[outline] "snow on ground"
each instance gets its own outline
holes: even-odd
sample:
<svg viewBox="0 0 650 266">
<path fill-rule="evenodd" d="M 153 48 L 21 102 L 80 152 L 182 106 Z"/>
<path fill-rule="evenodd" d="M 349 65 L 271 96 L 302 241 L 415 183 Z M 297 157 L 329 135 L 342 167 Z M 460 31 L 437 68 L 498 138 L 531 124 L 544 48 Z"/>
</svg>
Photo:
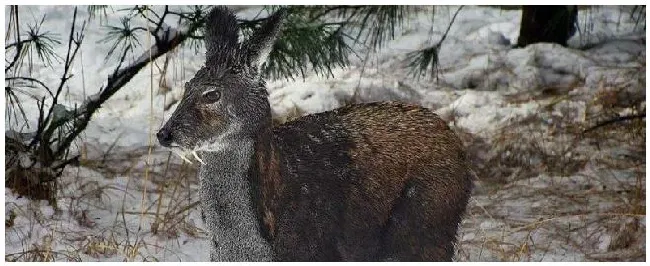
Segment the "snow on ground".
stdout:
<svg viewBox="0 0 650 266">
<path fill-rule="evenodd" d="M 577 155 L 554 154 L 567 136 L 549 139 L 550 126 L 567 119 L 576 124 L 584 123 L 591 112 L 589 101 L 599 89 L 626 86 L 631 93 L 645 95 L 645 77 L 634 81 L 626 77 L 641 68 L 645 74 L 645 35 L 618 7 L 602 7 L 580 12 L 580 25 L 588 26 L 570 40 L 570 48 L 549 44 L 537 44 L 521 49 L 509 49 L 518 36 L 520 12 L 483 7 L 463 7 L 440 51 L 439 80 L 413 78 L 405 68 L 406 53 L 434 44 L 442 36 L 457 7 L 438 7 L 433 24 L 428 10 L 413 17 L 398 36 L 376 53 L 359 46 L 351 68 L 333 70 L 335 78 L 329 79 L 312 75 L 295 81 L 277 80 L 267 83 L 274 116 L 299 115 L 330 110 L 351 102 L 395 100 L 419 104 L 433 109 L 458 130 L 484 140 L 488 146 L 480 153 L 490 158 L 507 157 L 518 147 L 502 150 L 496 148 L 503 128 L 538 116 L 541 124 L 549 126 L 529 134 L 518 131 L 521 137 L 506 144 L 525 146 L 536 136 L 548 138 L 538 150 L 551 158 L 564 156 L 581 163 L 568 175 L 550 168 L 546 157 L 530 158 L 530 165 L 550 170 L 525 178 L 516 178 L 517 172 L 479 178 L 460 236 L 458 260 L 467 261 L 518 260 L 574 261 L 608 259 L 603 255 L 616 250 L 623 232 L 643 233 L 642 243 L 637 243 L 645 256 L 645 216 L 615 216 L 616 220 L 602 218 L 628 200 L 626 192 L 636 185 L 645 189 L 645 165 L 614 168 L 602 164 L 602 157 L 634 152 L 634 147 L 623 146 L 594 152 L 583 145 Z M 47 259 L 95 261 L 149 260 L 172 261 L 207 261 L 208 255 L 197 202 L 195 166 L 189 167 L 163 149 L 155 148 L 149 157 L 147 147 L 154 134 L 175 107 L 162 109 L 182 96 L 182 86 L 203 64 L 203 52 L 184 47 L 175 51 L 165 77 L 171 90 L 167 95 L 158 92 L 164 58 L 157 60 L 151 76 L 147 67 L 97 111 L 82 137 L 88 160 L 80 166 L 67 168 L 62 179 L 56 209 L 44 202 L 27 200 L 5 190 L 5 217 L 14 224 L 5 228 L 5 260 Z M 111 45 L 101 41 L 106 31 L 100 25 L 117 24 L 120 17 L 109 11 L 108 17 L 89 23 L 82 53 L 73 70 L 75 75 L 65 92 L 63 105 L 73 106 L 97 91 L 115 66 L 115 58 L 103 59 Z M 47 12 L 46 29 L 57 32 L 68 27 L 72 8 L 68 6 L 21 6 L 21 17 L 36 19 Z M 60 69 L 36 65 L 34 75 L 52 84 L 57 81 Z M 573 98 L 541 98 L 540 91 L 555 87 Z M 239 12 L 246 16 L 254 16 L 258 10 L 251 8 Z M 36 117 L 37 108 L 25 108 L 28 117 Z M 489 180 L 508 180 L 507 184 L 491 185 Z M 555 104 L 548 113 L 542 112 L 550 104 Z M 87 15 L 83 7 L 78 14 L 83 18 Z M 55 50 L 63 54 L 65 44 Z M 603 178 L 603 171 L 614 178 Z M 146 37 L 140 41 L 147 47 Z"/>
</svg>

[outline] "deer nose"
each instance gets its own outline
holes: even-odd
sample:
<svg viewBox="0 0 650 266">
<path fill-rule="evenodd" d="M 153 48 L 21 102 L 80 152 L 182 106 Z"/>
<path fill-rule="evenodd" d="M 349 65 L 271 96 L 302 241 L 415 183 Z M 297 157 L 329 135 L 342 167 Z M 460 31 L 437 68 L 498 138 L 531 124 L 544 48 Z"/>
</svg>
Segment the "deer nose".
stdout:
<svg viewBox="0 0 650 266">
<path fill-rule="evenodd" d="M 156 135 L 160 144 L 163 146 L 168 147 L 171 145 L 172 141 L 172 136 L 171 131 L 165 128 L 163 128 L 159 130 Z"/>
</svg>

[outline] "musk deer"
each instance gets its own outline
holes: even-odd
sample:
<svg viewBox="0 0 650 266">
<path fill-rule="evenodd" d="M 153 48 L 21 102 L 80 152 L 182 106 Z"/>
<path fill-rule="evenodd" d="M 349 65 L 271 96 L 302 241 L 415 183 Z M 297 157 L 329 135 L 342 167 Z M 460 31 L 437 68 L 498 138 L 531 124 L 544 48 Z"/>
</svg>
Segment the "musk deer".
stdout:
<svg viewBox="0 0 650 266">
<path fill-rule="evenodd" d="M 211 244 L 210 259 L 214 261 L 337 261 L 341 260 L 364 261 L 398 260 L 403 261 L 448 261 L 452 259 L 458 227 L 471 194 L 473 174 L 460 139 L 436 114 L 422 107 L 390 102 L 359 104 L 307 116 L 273 127 L 270 104 L 260 68 L 279 33 L 286 11 L 280 10 L 273 14 L 246 40 L 240 42 L 235 14 L 224 7 L 214 7 L 207 16 L 205 37 L 206 63 L 185 86 L 183 98 L 169 119 L 156 135 L 160 143 L 179 152 L 182 158 L 190 154 L 201 162 L 199 173 L 202 209 Z"/>
</svg>

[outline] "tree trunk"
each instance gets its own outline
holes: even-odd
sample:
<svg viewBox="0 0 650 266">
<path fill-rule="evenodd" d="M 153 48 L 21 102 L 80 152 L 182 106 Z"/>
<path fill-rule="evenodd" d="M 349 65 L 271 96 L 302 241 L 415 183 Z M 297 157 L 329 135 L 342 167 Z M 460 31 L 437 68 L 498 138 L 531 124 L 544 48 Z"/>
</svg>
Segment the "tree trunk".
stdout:
<svg viewBox="0 0 650 266">
<path fill-rule="evenodd" d="M 520 32 L 516 47 L 524 47 L 530 44 L 543 42 L 550 43 L 556 43 L 566 47 L 567 41 L 575 31 L 575 25 L 577 18 L 578 11 L 577 6 L 522 6 L 522 15 Z"/>
</svg>

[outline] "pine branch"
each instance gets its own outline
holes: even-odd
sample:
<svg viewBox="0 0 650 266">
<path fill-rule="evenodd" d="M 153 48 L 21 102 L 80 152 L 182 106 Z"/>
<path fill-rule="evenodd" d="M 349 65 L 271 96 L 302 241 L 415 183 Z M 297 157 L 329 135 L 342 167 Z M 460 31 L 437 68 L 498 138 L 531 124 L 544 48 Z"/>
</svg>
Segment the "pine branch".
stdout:
<svg viewBox="0 0 650 266">
<path fill-rule="evenodd" d="M 41 33 L 41 28 L 45 21 L 46 16 L 44 15 L 38 24 L 32 26 L 28 26 L 29 30 L 27 33 L 29 37 L 30 42 L 26 42 L 28 50 L 34 49 L 41 60 L 43 62 L 50 66 L 53 59 L 57 61 L 61 58 L 54 52 L 54 45 L 60 44 L 60 42 L 56 36 L 48 31 Z"/>
<path fill-rule="evenodd" d="M 112 75 L 108 77 L 106 86 L 99 91 L 98 93 L 87 98 L 85 102 L 79 108 L 75 110 L 73 118 L 65 118 L 66 122 L 73 121 L 73 130 L 60 142 L 54 155 L 59 156 L 65 152 L 72 142 L 87 126 L 94 112 L 98 110 L 104 102 L 125 85 L 143 68 L 149 63 L 173 49 L 187 39 L 190 32 L 194 32 L 199 25 L 193 24 L 188 28 L 180 31 L 171 28 L 163 23 L 158 32 L 151 32 L 161 37 L 160 42 L 155 44 L 148 50 L 144 52 L 132 63 L 123 68 L 121 66 L 125 59 L 124 53 L 121 60 Z"/>
<path fill-rule="evenodd" d="M 314 72 L 318 75 L 331 76 L 333 67 L 346 67 L 349 63 L 348 56 L 355 53 L 345 40 L 351 40 L 357 43 L 367 44 L 374 49 L 380 49 L 383 43 L 395 37 L 396 31 L 407 18 L 409 7 L 397 6 L 292 6 L 287 9 L 289 15 L 285 28 L 275 44 L 263 69 L 263 73 L 271 78 L 283 78 L 294 79 L 298 74 L 305 78 L 307 72 Z M 265 18 L 258 18 L 250 20 L 239 20 L 239 24 L 245 37 L 267 19 Z M 269 11 L 274 7 L 264 7 Z M 355 32 L 351 37 L 350 32 Z"/>
<path fill-rule="evenodd" d="M 314 14 L 309 14 L 310 22 L 314 22 L 323 18 L 331 14 L 332 13 L 336 13 L 339 17 L 354 17 L 357 11 L 358 11 L 364 8 L 364 6 L 359 5 L 353 6 L 349 5 L 351 6 L 332 6 L 328 7 L 324 10 Z M 350 12 L 350 9 L 353 12 L 352 15 L 348 16 L 346 12 Z"/>
<path fill-rule="evenodd" d="M 460 6 L 456 11 L 453 16 L 447 28 L 437 43 L 431 46 L 415 51 L 411 52 L 406 55 L 407 67 L 410 68 L 409 74 L 413 75 L 413 76 L 418 78 L 427 73 L 425 71 L 430 67 L 431 69 L 431 76 L 434 77 L 438 71 L 439 55 L 440 48 L 447 37 L 451 27 L 453 25 L 456 18 L 459 13 L 464 6 Z"/>
<path fill-rule="evenodd" d="M 131 27 L 131 18 L 127 17 L 121 17 L 120 20 L 121 26 L 106 26 L 108 29 L 106 36 L 99 41 L 102 42 L 106 42 L 111 40 L 115 40 L 112 45 L 104 59 L 104 60 L 108 60 L 114 53 L 119 46 L 122 50 L 126 50 L 141 45 L 141 44 L 135 33 L 138 31 L 147 31 L 147 29 L 140 27 Z"/>
<path fill-rule="evenodd" d="M 63 90 L 64 86 L 72 76 L 69 73 L 75 58 L 81 46 L 84 36 L 86 21 L 83 21 L 80 32 L 75 32 L 77 13 L 77 8 L 75 7 L 72 20 L 72 24 L 68 40 L 68 47 L 63 72 L 61 76 L 59 84 L 52 100 L 52 105 L 49 109 L 44 121 L 50 121 L 50 119 L 58 102 L 58 98 Z M 51 123 L 46 130 L 44 130 L 42 135 L 38 134 L 41 139 L 38 141 L 49 141 L 54 131 L 66 122 L 62 122 L 60 123 Z"/>
<path fill-rule="evenodd" d="M 27 121 L 27 117 L 25 113 L 21 103 L 14 91 L 15 88 L 9 87 L 11 86 L 6 86 L 5 90 L 6 98 L 7 99 L 10 106 L 17 106 L 20 113 L 25 121 Z M 18 119 L 18 115 L 17 117 L 15 110 L 14 112 L 14 117 L 17 121 Z M 25 124 L 29 129 L 29 126 L 27 122 L 26 124 Z M 9 126 L 11 123 L 11 121 L 8 121 Z M 8 109 L 8 113 L 10 109 Z M 8 117 L 11 118 L 11 116 Z"/>
<path fill-rule="evenodd" d="M 27 39 L 23 40 L 20 40 L 16 42 L 9 44 L 5 46 L 5 50 L 12 48 L 15 46 L 17 47 L 21 47 L 21 46 L 26 44 L 32 41 L 31 39 Z"/>
<path fill-rule="evenodd" d="M 29 77 L 25 77 L 17 76 L 15 77 L 5 77 L 5 81 L 11 83 L 13 82 L 11 81 L 26 81 L 39 84 L 39 85 L 45 89 L 51 97 L 54 97 L 49 87 L 41 81 L 37 79 Z"/>
<path fill-rule="evenodd" d="M 127 55 L 132 51 L 132 45 L 124 46 L 122 54 L 113 74 L 109 76 L 105 86 L 96 94 L 86 99 L 79 108 L 71 111 L 57 103 L 65 85 L 72 76 L 70 72 L 83 41 L 86 23 L 85 19 L 80 28 L 77 24 L 77 8 L 75 8 L 73 14 L 63 69 L 58 86 L 53 90 L 40 80 L 30 77 L 13 76 L 4 78 L 7 83 L 26 84 L 30 82 L 45 88 L 52 100 L 52 104 L 45 111 L 45 96 L 40 99 L 36 99 L 39 113 L 36 130 L 32 135 L 29 147 L 37 146 L 34 152 L 39 159 L 33 163 L 39 163 L 44 167 L 59 170 L 69 163 L 74 162 L 74 158 L 67 159 L 70 146 L 75 139 L 87 126 L 92 116 L 104 102 L 125 85 L 142 69 L 150 62 L 172 50 L 196 32 L 201 23 L 197 23 L 197 17 L 184 29 L 179 31 L 166 25 L 163 21 L 168 14 L 162 13 L 153 15 L 161 19 L 150 25 L 149 29 L 138 27 L 129 27 L 128 23 L 124 23 L 120 30 L 128 29 L 130 35 L 137 31 L 149 31 L 156 40 L 153 45 L 133 62 L 123 67 Z M 15 60 L 8 65 L 5 71 L 12 71 L 24 53 L 26 47 L 31 44 L 35 44 L 37 51 L 49 51 L 50 46 L 44 48 L 38 41 L 43 39 L 47 45 L 54 39 L 42 38 L 48 33 L 40 34 L 39 30 L 45 19 L 45 17 L 35 26 L 30 28 L 30 38 L 22 41 L 17 33 L 16 43 L 6 46 L 16 50 Z M 13 92 L 17 88 L 7 85 L 6 92 L 10 103 L 17 102 L 17 98 Z M 17 7 L 13 7 L 11 15 L 16 23 L 16 32 L 18 32 L 17 17 Z M 18 108 L 27 122 L 23 109 L 18 102 Z M 114 27 L 115 32 L 120 27 Z M 47 59 L 44 55 L 40 59 Z"/>
<path fill-rule="evenodd" d="M 91 20 L 95 18 L 99 13 L 103 13 L 104 14 L 100 14 L 105 18 L 107 17 L 107 13 L 106 10 L 110 7 L 107 5 L 89 5 L 87 9 L 87 10 L 89 14 L 89 20 Z"/>
<path fill-rule="evenodd" d="M 19 61 L 20 55 L 22 51 L 23 45 L 23 43 L 20 38 L 19 23 L 18 10 L 18 6 L 16 5 L 12 5 L 10 11 L 11 9 L 10 16 L 10 21 L 9 26 L 13 21 L 15 27 L 16 47 L 16 53 L 12 61 L 7 65 L 5 69 L 5 73 L 14 67 L 15 63 Z"/>
<path fill-rule="evenodd" d="M 408 6 L 339 6 L 331 7 L 325 10 L 324 14 L 333 13 L 338 17 L 344 19 L 346 31 L 356 32 L 356 36 L 352 38 L 355 42 L 363 44 L 368 44 L 370 48 L 377 50 L 387 41 L 394 39 L 396 31 L 408 19 L 408 15 L 411 11 L 412 7 Z M 318 14 L 314 17 L 321 17 L 325 15 Z"/>
<path fill-rule="evenodd" d="M 160 22 L 156 23 L 156 27 L 151 31 L 155 32 L 158 32 L 161 28 L 163 24 L 165 18 L 169 13 L 169 6 L 167 5 L 165 5 L 162 17 L 159 16 L 159 21 Z M 161 41 L 161 39 L 159 36 L 155 35 L 154 37 L 156 42 L 157 43 Z M 154 14 L 156 13 L 152 11 Z M 158 16 L 157 14 L 156 16 Z"/>
<path fill-rule="evenodd" d="M 40 142 L 39 148 L 46 154 L 51 154 L 51 148 L 49 145 L 52 135 L 55 131 L 57 129 L 65 123 L 64 118 L 53 122 L 51 119 L 58 102 L 58 98 L 63 90 L 64 86 L 72 76 L 69 73 L 77 53 L 81 47 L 81 45 L 84 35 L 86 20 L 82 24 L 80 32 L 75 31 L 77 15 L 77 8 L 75 7 L 73 14 L 72 23 L 68 40 L 68 47 L 65 60 L 63 73 L 62 73 L 59 84 L 52 98 L 52 103 L 44 119 L 40 120 L 38 125 L 36 134 L 29 145 L 30 148 Z M 51 162 L 50 157 L 43 161 L 46 162 Z M 52 93 L 48 88 L 51 95 Z"/>
<path fill-rule="evenodd" d="M 318 75 L 331 76 L 333 67 L 343 67 L 349 65 L 348 56 L 352 49 L 345 41 L 345 37 L 342 30 L 342 24 L 338 23 L 319 23 L 311 22 L 309 18 L 300 14 L 301 10 L 290 7 L 288 20 L 280 38 L 276 42 L 263 69 L 263 73 L 268 76 L 275 79 L 282 78 L 294 79 L 298 72 L 303 78 L 307 77 L 305 73 L 311 70 Z"/>
</svg>

